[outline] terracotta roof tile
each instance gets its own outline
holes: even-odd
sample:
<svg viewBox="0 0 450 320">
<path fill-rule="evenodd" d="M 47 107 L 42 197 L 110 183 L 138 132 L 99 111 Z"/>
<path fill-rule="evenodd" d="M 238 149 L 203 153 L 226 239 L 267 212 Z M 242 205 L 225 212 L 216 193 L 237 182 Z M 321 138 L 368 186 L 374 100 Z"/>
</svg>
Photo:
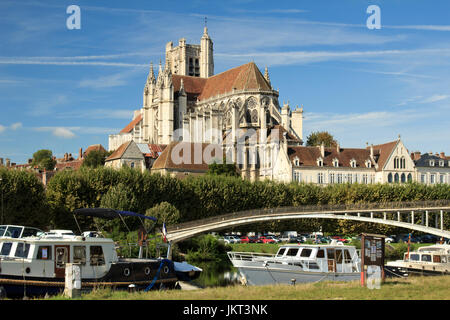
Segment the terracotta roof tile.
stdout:
<svg viewBox="0 0 450 320">
<path fill-rule="evenodd" d="M 350 162 L 353 158 L 356 162 L 356 168 L 366 168 L 365 161 L 370 159 L 370 150 L 353 148 L 340 148 L 339 153 L 336 147 L 331 148 L 324 148 L 325 154 L 323 158 L 323 167 L 333 167 L 333 160 L 337 159 L 339 163 L 339 167 L 351 167 Z M 288 147 L 288 154 L 291 161 L 298 157 L 300 166 L 317 166 L 317 159 L 321 157 L 320 146 L 297 146 L 295 147 Z M 375 163 L 371 163 L 372 167 Z"/>
<path fill-rule="evenodd" d="M 396 146 L 398 142 L 398 140 L 390 142 L 383 144 L 377 145 L 373 145 L 374 155 L 378 164 L 379 171 L 380 169 L 381 171 L 393 150 Z M 370 147 L 365 148 L 370 151 Z"/>
<path fill-rule="evenodd" d="M 130 122 L 125 128 L 120 131 L 120 133 L 130 133 L 133 129 L 142 119 L 142 114 L 140 114 Z"/>
<path fill-rule="evenodd" d="M 205 148 L 209 146 L 216 146 L 222 148 L 218 145 L 213 145 L 206 143 L 173 142 L 171 142 L 164 150 L 152 166 L 152 170 L 159 169 L 173 169 L 181 171 L 197 171 L 206 172 L 208 169 L 209 161 L 201 156 L 200 161 L 196 161 L 198 156 L 194 153 L 201 147 L 202 156 L 204 154 Z M 184 154 L 185 151 L 190 151 L 189 155 Z M 212 155 L 214 158 L 214 151 Z"/>
<path fill-rule="evenodd" d="M 129 141 L 124 143 L 115 150 L 105 161 L 109 161 L 121 158 L 124 152 L 125 152 L 129 145 L 132 141 Z"/>
</svg>

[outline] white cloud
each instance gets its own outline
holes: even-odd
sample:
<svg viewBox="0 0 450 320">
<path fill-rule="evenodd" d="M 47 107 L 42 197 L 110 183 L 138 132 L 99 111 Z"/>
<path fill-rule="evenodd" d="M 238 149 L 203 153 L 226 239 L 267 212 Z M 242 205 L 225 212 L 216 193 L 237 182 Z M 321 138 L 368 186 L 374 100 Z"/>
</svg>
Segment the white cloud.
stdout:
<svg viewBox="0 0 450 320">
<path fill-rule="evenodd" d="M 2 125 L 0 125 L 0 133 L 4 132 L 6 129 L 6 127 Z"/>
<path fill-rule="evenodd" d="M 16 130 L 22 127 L 22 123 L 20 122 L 19 122 L 12 124 L 11 127 L 12 130 Z"/>
<path fill-rule="evenodd" d="M 34 130 L 42 132 L 51 132 L 54 136 L 67 139 L 75 137 L 75 135 L 70 128 L 58 127 L 36 127 L 38 128 L 34 128 Z"/>
<path fill-rule="evenodd" d="M 431 103 L 443 100 L 450 98 L 450 95 L 434 95 L 422 101 L 422 103 Z"/>
</svg>

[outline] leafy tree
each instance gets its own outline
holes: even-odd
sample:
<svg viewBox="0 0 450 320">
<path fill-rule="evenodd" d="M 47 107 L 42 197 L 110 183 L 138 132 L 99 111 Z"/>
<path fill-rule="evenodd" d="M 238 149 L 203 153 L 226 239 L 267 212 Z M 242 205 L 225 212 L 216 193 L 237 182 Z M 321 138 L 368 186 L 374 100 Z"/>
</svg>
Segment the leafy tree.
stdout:
<svg viewBox="0 0 450 320">
<path fill-rule="evenodd" d="M 53 170 L 56 164 L 56 160 L 53 159 L 52 150 L 42 149 L 34 153 L 33 156 L 32 165 L 37 167 L 42 170 L 46 170 L 49 171 Z"/>
<path fill-rule="evenodd" d="M 176 207 L 169 203 L 164 201 L 159 204 L 156 205 L 152 208 L 147 210 L 146 213 L 147 216 L 151 216 L 156 218 L 157 220 L 157 225 L 161 227 L 164 222 L 168 225 L 175 224 L 179 222 L 180 218 L 180 213 L 178 209 Z"/>
<path fill-rule="evenodd" d="M 82 166 L 86 167 L 95 168 L 104 166 L 105 162 L 105 159 L 113 152 L 109 152 L 104 150 L 94 150 L 90 152 L 89 152 L 84 159 L 83 162 Z"/>
<path fill-rule="evenodd" d="M 233 176 L 238 177 L 239 175 L 237 171 L 236 167 L 234 163 L 230 163 L 230 164 L 226 163 L 226 159 L 224 156 L 223 162 L 218 164 L 215 160 L 210 166 L 209 164 L 207 174 L 210 175 L 218 175 Z"/>
<path fill-rule="evenodd" d="M 337 145 L 337 141 L 334 138 L 329 132 L 325 131 L 315 131 L 317 132 L 312 132 L 307 138 L 306 146 L 318 146 L 322 144 L 323 142 L 325 147 L 333 147 Z"/>
</svg>

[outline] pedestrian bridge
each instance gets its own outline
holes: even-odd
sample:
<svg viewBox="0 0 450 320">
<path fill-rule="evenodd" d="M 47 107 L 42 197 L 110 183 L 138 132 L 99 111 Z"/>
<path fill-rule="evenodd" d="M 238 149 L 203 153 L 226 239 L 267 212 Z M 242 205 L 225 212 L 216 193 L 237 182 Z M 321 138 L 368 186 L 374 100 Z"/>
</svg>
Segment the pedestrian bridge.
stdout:
<svg viewBox="0 0 450 320">
<path fill-rule="evenodd" d="M 311 218 L 348 220 L 383 224 L 431 234 L 441 237 L 450 238 L 450 230 L 444 229 L 444 221 L 450 221 L 449 217 L 444 218 L 450 211 L 450 200 L 435 200 L 431 201 L 400 202 L 355 204 L 345 205 L 309 205 L 294 207 L 282 207 L 266 209 L 258 209 L 236 212 L 197 220 L 171 226 L 167 226 L 167 240 L 173 243 L 207 232 L 230 228 L 242 225 L 278 220 L 306 219 Z"/>
</svg>

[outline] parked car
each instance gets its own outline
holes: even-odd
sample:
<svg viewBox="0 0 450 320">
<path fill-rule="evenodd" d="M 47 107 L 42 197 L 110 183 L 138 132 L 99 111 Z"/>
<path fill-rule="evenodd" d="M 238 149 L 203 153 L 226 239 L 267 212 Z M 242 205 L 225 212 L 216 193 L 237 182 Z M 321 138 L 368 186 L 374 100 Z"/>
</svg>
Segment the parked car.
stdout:
<svg viewBox="0 0 450 320">
<path fill-rule="evenodd" d="M 241 243 L 255 243 L 257 242 L 257 238 L 255 237 L 241 236 L 240 239 Z"/>
<path fill-rule="evenodd" d="M 221 240 L 228 244 L 232 244 L 237 243 L 237 239 L 235 239 L 235 236 L 225 235 L 224 237 L 219 240 Z M 240 242 L 240 239 L 239 240 Z"/>
<path fill-rule="evenodd" d="M 331 237 L 334 241 L 335 240 L 339 242 L 346 243 L 350 242 L 348 240 L 340 236 L 333 236 Z"/>
<path fill-rule="evenodd" d="M 280 239 L 278 237 L 270 235 L 267 235 L 266 237 L 275 241 L 275 243 L 279 243 L 280 241 Z"/>
<path fill-rule="evenodd" d="M 235 243 L 241 243 L 241 241 L 240 237 L 239 237 L 235 235 L 230 235 L 229 237 L 234 239 Z"/>
<path fill-rule="evenodd" d="M 421 243 L 438 243 L 440 241 L 440 237 L 433 235 L 426 234 L 428 235 L 423 235 L 418 237 Z"/>
<path fill-rule="evenodd" d="M 385 237 L 385 243 L 389 243 L 390 245 L 390 243 L 394 242 L 394 239 L 390 237 Z"/>
<path fill-rule="evenodd" d="M 262 243 L 275 243 L 277 242 L 268 236 L 260 236 L 258 240 Z"/>
</svg>

